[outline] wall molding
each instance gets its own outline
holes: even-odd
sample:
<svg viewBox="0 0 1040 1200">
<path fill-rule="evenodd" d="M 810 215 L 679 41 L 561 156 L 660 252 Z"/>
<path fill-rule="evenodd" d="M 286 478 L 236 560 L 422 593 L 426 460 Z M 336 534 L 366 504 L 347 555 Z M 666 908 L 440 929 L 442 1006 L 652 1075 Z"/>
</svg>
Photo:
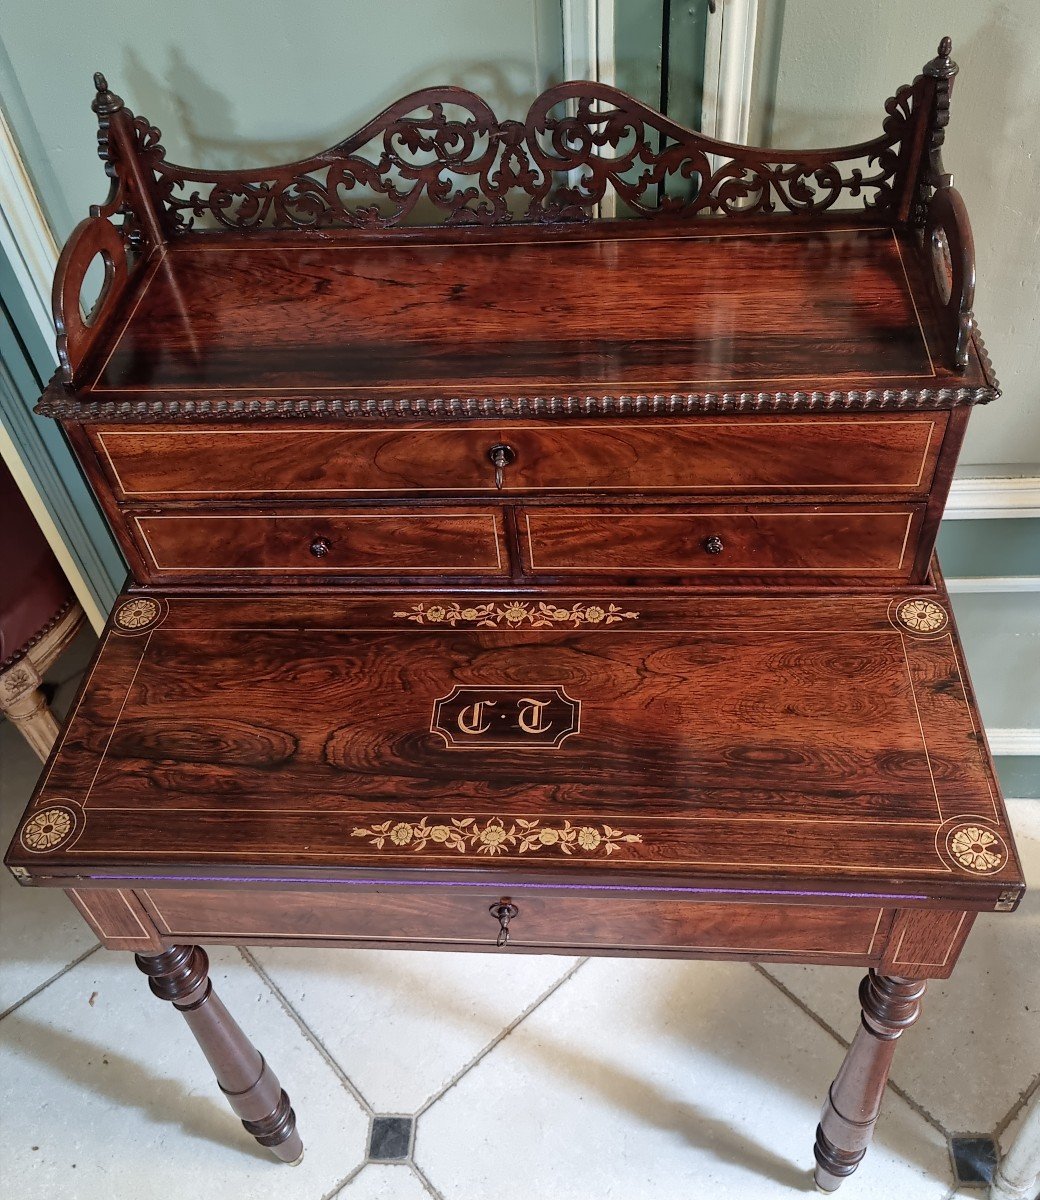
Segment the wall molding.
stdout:
<svg viewBox="0 0 1040 1200">
<path fill-rule="evenodd" d="M 1040 518 L 1040 476 L 1017 477 L 960 477 L 954 479 L 943 519 Z"/>
<path fill-rule="evenodd" d="M 1040 728 L 987 728 L 986 732 L 992 754 L 996 756 L 1040 756 Z"/>
<path fill-rule="evenodd" d="M 57 244 L 38 199 L 10 128 L 0 108 L 0 242 L 46 343 L 53 348 L 55 336 L 50 303 L 51 289 L 59 254 Z"/>
<path fill-rule="evenodd" d="M 1022 576 L 988 576 L 947 578 L 945 582 L 949 593 L 993 593 L 1036 592 L 1040 591 L 1040 576 L 1020 575 Z"/>
</svg>

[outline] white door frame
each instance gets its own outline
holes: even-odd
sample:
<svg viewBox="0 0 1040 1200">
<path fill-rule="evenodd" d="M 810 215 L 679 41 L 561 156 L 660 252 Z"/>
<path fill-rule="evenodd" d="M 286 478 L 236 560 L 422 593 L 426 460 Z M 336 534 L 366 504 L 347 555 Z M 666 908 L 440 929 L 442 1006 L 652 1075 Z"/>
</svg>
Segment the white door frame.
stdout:
<svg viewBox="0 0 1040 1200">
<path fill-rule="evenodd" d="M 749 125 L 756 32 L 758 16 L 758 0 L 717 0 L 714 12 L 708 12 L 702 103 L 702 133 L 726 142 L 746 144 Z"/>
</svg>

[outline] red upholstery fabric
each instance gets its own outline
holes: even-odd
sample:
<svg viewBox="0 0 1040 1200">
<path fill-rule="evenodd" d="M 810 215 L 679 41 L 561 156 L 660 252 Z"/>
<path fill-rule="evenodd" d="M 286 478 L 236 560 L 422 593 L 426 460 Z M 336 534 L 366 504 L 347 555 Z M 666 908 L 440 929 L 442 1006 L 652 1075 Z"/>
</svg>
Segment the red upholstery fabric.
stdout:
<svg viewBox="0 0 1040 1200">
<path fill-rule="evenodd" d="M 5 464 L 0 461 L 0 670 L 22 657 L 38 638 L 69 605 L 74 597 L 65 577 Z"/>
</svg>

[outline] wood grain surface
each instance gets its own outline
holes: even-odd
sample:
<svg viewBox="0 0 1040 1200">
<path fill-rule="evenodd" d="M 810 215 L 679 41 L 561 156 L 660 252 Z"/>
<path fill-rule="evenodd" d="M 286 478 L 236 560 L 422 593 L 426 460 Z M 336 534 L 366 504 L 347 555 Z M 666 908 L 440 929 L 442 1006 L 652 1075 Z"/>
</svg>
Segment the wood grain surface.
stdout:
<svg viewBox="0 0 1040 1200">
<path fill-rule="evenodd" d="M 170 500 L 362 498 L 371 494 L 497 493 L 489 451 L 497 444 L 508 444 L 515 456 L 504 474 L 502 491 L 605 492 L 764 493 L 806 492 L 815 496 L 875 495 L 896 500 L 928 493 L 948 414 L 783 418 L 765 416 L 648 423 L 604 420 L 594 425 L 517 422 L 387 429 L 348 429 L 279 424 L 238 428 L 225 425 L 101 426 L 88 430 L 106 480 L 119 500 Z"/>
<path fill-rule="evenodd" d="M 630 951 L 658 951 L 719 957 L 752 953 L 767 958 L 826 955 L 835 960 L 879 961 L 894 914 L 882 908 L 835 908 L 806 904 L 747 904 L 525 892 L 515 897 L 518 913 L 510 923 L 510 949 L 535 948 L 548 952 L 592 952 L 621 946 Z M 490 883 L 487 887 L 438 893 L 352 890 L 334 893 L 310 890 L 284 894 L 245 889 L 148 889 L 137 893 L 164 938 L 233 939 L 253 945 L 290 938 L 299 942 L 388 943 L 426 944 L 448 948 L 493 947 L 499 930 L 490 910 L 503 896 Z"/>
<path fill-rule="evenodd" d="M 645 575 L 747 572 L 755 573 L 876 575 L 894 582 L 907 577 L 917 548 L 913 532 L 920 526 L 922 510 L 900 506 L 870 510 L 859 506 L 793 509 L 736 510 L 728 506 L 711 509 L 684 506 L 673 509 L 614 509 L 608 508 L 520 509 L 518 514 L 525 570 L 533 574 L 561 572 L 638 572 Z"/>
<path fill-rule="evenodd" d="M 845 894 L 961 898 L 967 907 L 986 906 L 1022 883 L 995 779 L 981 741 L 945 598 L 933 590 L 905 610 L 921 628 L 898 624 L 907 593 L 822 596 L 538 599 L 300 596 L 128 599 L 120 606 L 60 748 L 41 782 L 29 815 L 58 810 L 59 844 L 26 848 L 42 827 L 24 825 L 10 861 L 42 876 L 125 871 L 128 877 L 190 878 L 209 869 L 241 879 L 292 868 L 346 873 L 495 871 L 496 878 L 679 880 L 687 885 L 728 886 L 764 879 L 808 893 L 832 880 Z M 434 705 L 457 685 L 487 689 L 487 702 L 505 702 L 497 689 L 562 686 L 580 706 L 580 730 L 558 745 L 452 748 L 432 727 Z"/>
<path fill-rule="evenodd" d="M 861 382 L 870 387 L 971 386 L 983 381 L 974 360 L 965 374 L 941 367 L 935 320 L 915 251 L 892 231 L 850 223 L 849 228 L 720 231 L 710 239 L 678 232 L 670 237 L 531 235 L 530 231 L 503 233 L 494 241 L 462 235 L 454 241 L 382 238 L 378 245 L 334 234 L 319 244 L 195 239 L 173 246 L 130 297 L 83 395 L 98 398 L 164 393 L 213 398 L 240 395 L 536 394 L 566 386 L 570 394 L 655 393 L 810 389 Z"/>
<path fill-rule="evenodd" d="M 492 510 L 352 510 L 348 512 L 308 508 L 268 512 L 203 511 L 133 516 L 133 525 L 157 576 L 172 577 L 213 572 L 241 580 L 315 572 L 327 576 L 345 573 L 356 575 L 416 573 L 506 575 L 509 562 L 504 546 L 502 515 Z"/>
</svg>

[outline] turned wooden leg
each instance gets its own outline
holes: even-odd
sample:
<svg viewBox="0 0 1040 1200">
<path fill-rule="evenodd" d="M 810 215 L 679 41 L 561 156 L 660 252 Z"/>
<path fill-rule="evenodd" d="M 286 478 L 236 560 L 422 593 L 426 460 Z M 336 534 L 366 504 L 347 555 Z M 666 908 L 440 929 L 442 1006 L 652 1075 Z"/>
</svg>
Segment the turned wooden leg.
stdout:
<svg viewBox="0 0 1040 1200">
<path fill-rule="evenodd" d="M 135 955 L 137 966 L 149 977 L 150 990 L 161 999 L 171 1001 L 182 1014 L 215 1073 L 218 1084 L 247 1131 L 284 1162 L 295 1163 L 302 1159 L 303 1145 L 296 1128 L 296 1118 L 288 1098 L 275 1075 L 215 994 L 208 975 L 209 965 L 205 952 L 198 946 L 176 946 L 157 955 Z"/>
<path fill-rule="evenodd" d="M 897 1040 L 905 1029 L 916 1021 L 920 1012 L 920 1000 L 925 990 L 925 981 L 882 976 L 871 970 L 861 983 L 859 994 L 862 1011 L 861 1024 L 830 1089 L 816 1134 L 815 1155 L 817 1164 L 814 1177 L 818 1189 L 827 1192 L 834 1192 L 844 1179 L 855 1171 L 866 1152 L 879 1114 Z"/>
</svg>

